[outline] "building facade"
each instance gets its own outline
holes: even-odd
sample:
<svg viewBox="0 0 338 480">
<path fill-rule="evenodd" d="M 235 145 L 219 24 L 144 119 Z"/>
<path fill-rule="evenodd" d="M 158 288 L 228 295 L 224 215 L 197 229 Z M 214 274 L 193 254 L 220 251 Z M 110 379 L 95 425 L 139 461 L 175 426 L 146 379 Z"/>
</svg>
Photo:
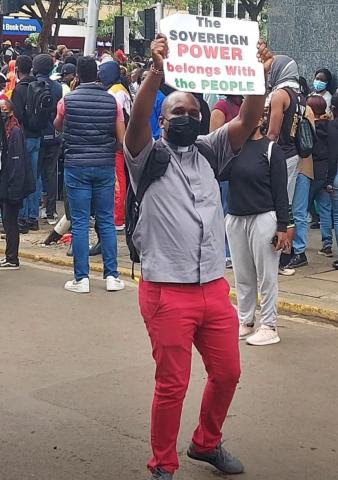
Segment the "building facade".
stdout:
<svg viewBox="0 0 338 480">
<path fill-rule="evenodd" d="M 288 55 L 295 59 L 299 65 L 301 75 L 311 81 L 314 73 L 318 68 L 328 68 L 334 75 L 337 82 L 338 68 L 338 37 L 337 32 L 338 0 L 269 0 L 268 27 L 269 44 L 275 53 Z"/>
</svg>

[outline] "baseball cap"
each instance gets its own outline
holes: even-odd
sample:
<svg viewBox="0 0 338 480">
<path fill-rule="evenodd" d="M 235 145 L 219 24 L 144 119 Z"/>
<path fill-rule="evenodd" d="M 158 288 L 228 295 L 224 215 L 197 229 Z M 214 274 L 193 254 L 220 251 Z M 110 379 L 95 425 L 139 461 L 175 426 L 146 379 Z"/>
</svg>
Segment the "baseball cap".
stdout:
<svg viewBox="0 0 338 480">
<path fill-rule="evenodd" d="M 71 74 L 76 74 L 76 66 L 72 64 L 68 63 L 62 66 L 61 75 L 63 76 Z"/>
<path fill-rule="evenodd" d="M 10 40 L 5 40 L 7 41 L 3 42 L 3 45 L 6 45 L 11 46 L 12 44 Z"/>
</svg>

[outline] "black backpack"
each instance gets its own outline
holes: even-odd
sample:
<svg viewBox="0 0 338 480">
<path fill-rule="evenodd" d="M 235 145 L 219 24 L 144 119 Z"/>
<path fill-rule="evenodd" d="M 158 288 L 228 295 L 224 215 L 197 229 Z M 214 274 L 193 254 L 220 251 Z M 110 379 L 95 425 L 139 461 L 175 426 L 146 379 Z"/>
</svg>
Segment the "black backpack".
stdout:
<svg viewBox="0 0 338 480">
<path fill-rule="evenodd" d="M 296 133 L 295 142 L 298 154 L 302 158 L 306 158 L 310 156 L 313 152 L 314 147 L 317 140 L 315 129 L 311 123 L 305 115 L 305 110 L 302 115 L 300 104 L 299 95 L 297 98 L 297 115 L 299 116 L 299 120 Z"/>
<path fill-rule="evenodd" d="M 169 164 L 171 154 L 160 138 L 155 143 L 153 148 L 148 158 L 139 182 L 136 195 L 133 190 L 131 184 L 129 184 L 126 197 L 125 228 L 126 241 L 129 251 L 132 264 L 132 278 L 134 278 L 134 263 L 140 263 L 139 254 L 135 247 L 132 238 L 138 222 L 140 205 L 145 193 L 151 184 L 165 174 Z M 218 181 L 222 181 L 226 179 L 224 173 L 218 175 L 217 160 L 213 152 L 202 140 L 197 139 L 195 145 L 201 154 L 206 158 L 214 172 L 215 177 Z"/>
<path fill-rule="evenodd" d="M 29 130 L 35 132 L 41 132 L 41 130 L 45 129 L 51 118 L 54 107 L 54 103 L 50 85 L 44 80 L 37 80 L 28 84 L 24 118 L 24 126 Z"/>
</svg>

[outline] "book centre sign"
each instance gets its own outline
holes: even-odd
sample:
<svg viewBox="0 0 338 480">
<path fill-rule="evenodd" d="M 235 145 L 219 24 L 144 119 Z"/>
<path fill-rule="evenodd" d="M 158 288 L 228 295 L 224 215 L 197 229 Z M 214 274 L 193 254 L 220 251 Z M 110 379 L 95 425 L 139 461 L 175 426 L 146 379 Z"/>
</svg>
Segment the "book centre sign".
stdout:
<svg viewBox="0 0 338 480">
<path fill-rule="evenodd" d="M 41 33 L 41 25 L 36 19 L 20 18 L 4 17 L 3 22 L 3 35 L 24 35 L 26 36 L 32 33 Z"/>
<path fill-rule="evenodd" d="M 178 90 L 192 92 L 206 93 L 239 94 L 244 95 L 265 93 L 265 82 L 263 65 L 257 60 L 257 43 L 259 39 L 258 23 L 249 21 L 210 17 L 203 17 L 184 14 L 175 14 L 161 20 L 161 32 L 168 37 L 169 55 L 164 65 L 166 83 Z"/>
</svg>

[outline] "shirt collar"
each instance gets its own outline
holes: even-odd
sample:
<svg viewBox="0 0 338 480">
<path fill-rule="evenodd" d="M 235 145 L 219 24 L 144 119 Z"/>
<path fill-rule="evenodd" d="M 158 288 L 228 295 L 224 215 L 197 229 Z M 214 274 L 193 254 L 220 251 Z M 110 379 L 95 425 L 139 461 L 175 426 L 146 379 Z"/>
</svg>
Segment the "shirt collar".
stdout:
<svg viewBox="0 0 338 480">
<path fill-rule="evenodd" d="M 193 151 L 193 149 L 194 145 L 186 146 L 179 146 L 169 142 L 162 137 L 162 142 L 175 152 L 180 153 L 184 153 Z"/>
</svg>

